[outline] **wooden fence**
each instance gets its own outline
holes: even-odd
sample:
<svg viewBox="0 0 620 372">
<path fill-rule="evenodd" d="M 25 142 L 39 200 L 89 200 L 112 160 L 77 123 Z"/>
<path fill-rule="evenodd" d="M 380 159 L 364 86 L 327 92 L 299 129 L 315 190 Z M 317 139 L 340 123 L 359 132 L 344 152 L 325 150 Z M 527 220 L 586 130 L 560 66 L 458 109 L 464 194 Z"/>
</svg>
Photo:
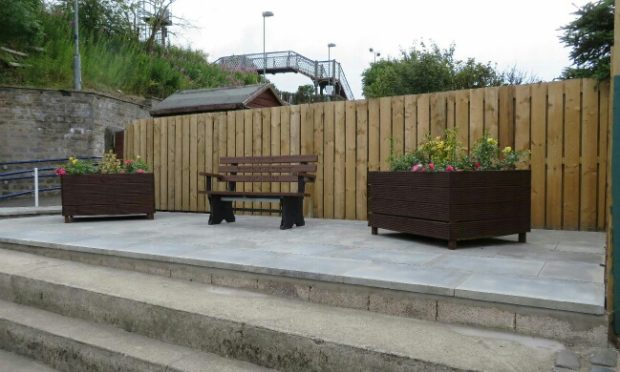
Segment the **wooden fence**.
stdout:
<svg viewBox="0 0 620 372">
<path fill-rule="evenodd" d="M 346 219 L 366 219 L 366 186 L 368 170 L 387 170 L 391 140 L 396 154 L 412 150 L 429 135 L 442 135 L 445 129 L 455 127 L 462 143 L 470 147 L 485 131 L 499 139 L 500 145 L 530 151 L 530 165 L 532 172 L 532 226 L 538 228 L 596 230 L 604 230 L 607 217 L 607 174 L 609 127 L 609 84 L 586 79 L 517 86 L 510 86 L 354 101 L 339 102 L 138 120 L 127 129 L 125 135 L 125 156 L 141 155 L 155 171 L 157 210 L 207 212 L 209 208 L 205 195 L 197 192 L 205 188 L 203 177 L 198 177 L 198 171 L 217 171 L 219 156 L 243 156 L 298 154 L 317 154 L 319 158 L 316 182 L 308 188 L 312 198 L 305 203 L 306 213 L 316 217 Z M 254 191 L 268 190 L 279 185 L 253 184 Z M 294 187 L 286 184 L 281 188 Z"/>
</svg>

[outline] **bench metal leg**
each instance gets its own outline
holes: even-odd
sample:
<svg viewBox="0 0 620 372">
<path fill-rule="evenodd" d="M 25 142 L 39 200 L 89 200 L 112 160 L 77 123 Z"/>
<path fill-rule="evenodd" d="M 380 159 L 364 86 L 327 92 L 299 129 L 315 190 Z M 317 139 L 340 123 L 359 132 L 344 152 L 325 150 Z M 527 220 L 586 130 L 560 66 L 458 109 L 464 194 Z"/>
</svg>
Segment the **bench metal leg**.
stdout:
<svg viewBox="0 0 620 372">
<path fill-rule="evenodd" d="M 295 225 L 299 227 L 305 225 L 305 222 L 303 214 L 303 198 L 297 197 L 284 197 L 281 202 L 282 204 L 282 218 L 281 222 L 280 229 L 290 229 Z"/>
<path fill-rule="evenodd" d="M 220 197 L 214 197 L 209 198 L 211 210 L 208 223 L 209 225 L 220 224 L 224 219 L 228 222 L 235 222 L 235 217 L 233 212 L 232 203 L 231 201 L 222 201 Z"/>
</svg>

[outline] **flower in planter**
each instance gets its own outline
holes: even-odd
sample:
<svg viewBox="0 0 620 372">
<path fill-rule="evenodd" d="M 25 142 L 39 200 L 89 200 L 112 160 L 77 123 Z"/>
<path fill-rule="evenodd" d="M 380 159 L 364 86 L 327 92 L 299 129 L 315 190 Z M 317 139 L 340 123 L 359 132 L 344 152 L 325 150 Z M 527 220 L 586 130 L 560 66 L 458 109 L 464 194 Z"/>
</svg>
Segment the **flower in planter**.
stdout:
<svg viewBox="0 0 620 372">
<path fill-rule="evenodd" d="M 137 156 L 136 160 L 130 159 L 126 159 L 123 163 L 111 150 L 104 154 L 99 164 L 95 164 L 93 161 L 80 159 L 74 157 L 70 157 L 64 167 L 60 167 L 56 169 L 56 174 L 60 176 L 69 175 L 107 174 L 120 174 L 145 173 L 149 171 L 148 165 L 138 156 Z"/>
<path fill-rule="evenodd" d="M 458 142 L 455 129 L 448 129 L 443 137 L 432 138 L 429 136 L 425 142 L 421 143 L 415 151 L 398 156 L 390 155 L 390 166 L 393 171 L 399 171 L 426 172 L 445 171 L 449 172 L 465 170 L 475 171 L 492 170 L 502 170 L 515 169 L 516 165 L 527 152 L 523 151 L 519 152 L 515 151 L 509 146 L 500 151 L 497 140 L 486 133 L 473 145 L 470 152 Z"/>
</svg>

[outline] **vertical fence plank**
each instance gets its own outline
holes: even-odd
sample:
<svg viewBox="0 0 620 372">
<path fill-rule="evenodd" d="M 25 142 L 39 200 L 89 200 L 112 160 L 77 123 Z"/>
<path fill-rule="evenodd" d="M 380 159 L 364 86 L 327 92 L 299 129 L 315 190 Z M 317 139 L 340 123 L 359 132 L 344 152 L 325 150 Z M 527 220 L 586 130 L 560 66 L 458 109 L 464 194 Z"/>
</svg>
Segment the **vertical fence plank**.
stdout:
<svg viewBox="0 0 620 372">
<path fill-rule="evenodd" d="M 289 141 L 290 145 L 290 155 L 296 155 L 300 154 L 301 133 L 301 129 L 300 106 L 296 105 L 290 107 L 290 137 Z M 292 192 L 296 192 L 298 189 L 296 183 L 292 183 L 288 185 Z"/>
<path fill-rule="evenodd" d="M 215 159 L 215 142 L 213 141 L 214 137 L 214 117 L 211 113 L 204 116 L 204 134 L 205 138 L 204 140 L 205 144 L 204 163 L 205 172 L 216 173 L 217 163 L 216 164 L 217 159 Z M 210 205 L 208 197 L 205 193 L 203 197 L 204 201 L 204 211 L 210 211 Z M 201 178 L 203 181 L 205 187 L 201 190 L 206 190 L 206 177 L 202 176 Z"/>
<path fill-rule="evenodd" d="M 484 89 L 474 89 L 470 91 L 470 111 L 469 116 L 470 120 L 469 131 L 469 149 L 473 148 L 475 142 L 481 138 L 485 129 L 484 124 L 485 116 L 484 103 L 485 93 Z"/>
<path fill-rule="evenodd" d="M 417 105 L 416 100 L 417 96 L 409 95 L 405 97 L 404 102 L 404 106 L 405 138 L 404 140 L 405 144 L 405 152 L 413 152 L 417 147 Z"/>
<path fill-rule="evenodd" d="M 334 218 L 334 168 L 335 132 L 334 127 L 335 105 L 332 103 L 327 103 L 324 108 L 324 120 L 325 124 L 324 129 L 324 206 L 323 204 L 325 218 Z"/>
<path fill-rule="evenodd" d="M 380 158 L 379 152 L 380 148 L 380 126 L 379 99 L 370 99 L 368 102 L 368 112 L 369 134 L 368 151 L 369 171 L 375 171 L 379 170 Z"/>
<path fill-rule="evenodd" d="M 281 119 L 280 152 L 281 155 L 291 155 L 290 136 L 290 125 L 291 113 L 290 106 L 286 106 L 281 109 Z M 282 192 L 290 192 L 290 184 L 286 183 L 282 183 L 281 188 Z"/>
<path fill-rule="evenodd" d="M 446 128 L 455 128 L 456 116 L 455 118 L 456 102 L 456 92 L 450 92 L 446 94 Z"/>
<path fill-rule="evenodd" d="M 133 126 L 133 143 L 132 152 L 130 157 L 131 159 L 135 159 L 140 153 L 140 125 L 141 121 L 139 119 Z"/>
<path fill-rule="evenodd" d="M 211 163 L 207 164 L 207 152 L 213 154 L 212 140 L 213 138 L 213 129 L 210 122 L 212 116 L 205 114 L 200 114 L 198 117 L 198 122 L 196 146 L 198 152 L 196 155 L 197 162 L 196 167 L 196 173 L 203 172 L 212 172 L 211 167 Z M 197 173 L 196 178 L 196 208 L 199 212 L 203 212 L 207 211 L 205 199 L 207 195 L 199 192 L 206 190 L 206 180 L 204 176 L 199 176 Z M 206 128 L 208 124 L 209 129 Z"/>
<path fill-rule="evenodd" d="M 345 218 L 345 184 L 346 180 L 345 167 L 346 137 L 345 106 L 344 100 L 334 104 L 334 161 L 334 218 L 341 219 Z"/>
<path fill-rule="evenodd" d="M 392 127 L 391 123 L 392 119 L 391 110 L 391 97 L 383 97 L 379 99 L 380 111 L 380 120 L 379 124 L 380 128 L 380 140 L 379 149 L 380 159 L 379 169 L 383 171 L 389 170 L 389 166 L 388 162 L 390 155 L 392 136 Z"/>
<path fill-rule="evenodd" d="M 214 168 L 217 166 L 219 170 L 219 161 L 220 157 L 224 157 L 227 153 L 228 147 L 228 141 L 227 137 L 228 129 L 228 116 L 223 113 L 217 114 L 217 116 L 214 121 L 215 125 L 213 129 L 213 146 L 216 151 L 214 155 Z M 220 184 L 220 189 L 223 190 L 226 188 L 226 184 L 222 181 Z"/>
<path fill-rule="evenodd" d="M 547 144 L 547 190 L 546 209 L 547 213 L 546 226 L 553 229 L 561 229 L 562 225 L 562 187 L 563 127 L 563 104 L 564 82 L 549 83 L 548 90 L 548 103 Z"/>
<path fill-rule="evenodd" d="M 144 159 L 150 169 L 153 169 L 154 159 L 154 152 L 153 154 L 154 146 L 154 120 L 149 118 L 146 124 L 146 145 L 145 154 L 146 158 Z"/>
<path fill-rule="evenodd" d="M 418 124 L 417 131 L 417 139 L 418 145 L 426 141 L 430 134 L 430 94 L 423 94 L 418 96 L 417 103 Z"/>
<path fill-rule="evenodd" d="M 270 124 L 271 128 L 271 155 L 276 156 L 281 155 L 281 108 L 271 108 L 271 120 Z M 280 183 L 273 183 L 271 187 L 272 191 L 277 192 L 281 191 L 281 187 Z"/>
<path fill-rule="evenodd" d="M 608 205 L 608 162 L 610 134 L 610 108 L 609 104 L 610 98 L 610 86 L 609 82 L 601 82 L 599 86 L 599 138 L 598 157 L 599 161 L 598 170 L 597 215 L 597 226 L 598 230 L 605 230 L 607 226 L 607 222 L 609 210 Z"/>
<path fill-rule="evenodd" d="M 334 174 L 333 178 L 334 188 L 334 218 L 341 219 L 345 218 L 345 184 L 346 180 L 345 167 L 346 137 L 345 106 L 345 101 L 341 101 L 334 104 Z"/>
<path fill-rule="evenodd" d="M 513 125 L 515 120 L 513 103 L 515 96 L 515 86 L 503 86 L 499 88 L 499 129 L 498 138 L 499 144 L 502 149 L 507 146 L 515 147 L 514 127 Z"/>
<path fill-rule="evenodd" d="M 565 95 L 564 110 L 564 161 L 562 185 L 563 189 L 563 196 L 562 225 L 564 229 L 575 230 L 579 228 L 579 195 L 580 171 L 579 167 L 580 159 L 581 93 L 581 80 L 569 80 L 564 82 Z"/>
<path fill-rule="evenodd" d="M 184 127 L 184 118 L 180 116 L 176 117 L 175 138 L 175 161 L 174 168 L 175 172 L 174 176 L 175 188 L 175 196 L 174 205 L 176 211 L 181 211 L 183 208 L 183 196 L 184 192 L 183 185 L 183 179 L 184 171 L 183 167 L 184 155 L 183 147 L 184 143 L 184 137 L 183 133 Z"/>
<path fill-rule="evenodd" d="M 236 156 L 237 136 L 236 138 L 237 131 L 236 124 L 236 112 L 230 111 L 222 115 L 226 118 L 219 120 L 225 120 L 226 124 L 226 151 L 221 153 L 218 149 L 219 144 L 217 135 L 218 125 L 218 118 L 214 117 L 213 142 L 214 153 L 217 153 L 217 157 L 215 154 L 213 159 L 214 163 L 213 166 L 216 173 L 219 172 L 219 158 L 224 156 L 231 157 Z M 225 183 L 219 183 L 219 190 L 223 190 L 225 187 Z"/>
<path fill-rule="evenodd" d="M 183 137 L 182 150 L 183 155 L 181 164 L 182 170 L 182 205 L 181 210 L 186 211 L 190 210 L 190 142 L 191 120 L 191 116 L 188 115 L 183 117 L 182 133 Z"/>
<path fill-rule="evenodd" d="M 168 118 L 163 118 L 159 120 L 161 124 L 160 139 L 160 162 L 161 166 L 160 171 L 160 206 L 161 210 L 168 210 L 168 164 L 168 134 L 169 122 Z"/>
<path fill-rule="evenodd" d="M 139 156 L 144 160 L 142 161 L 147 161 L 147 124 L 149 124 L 149 120 L 147 119 L 142 119 L 141 118 L 139 127 L 140 139 L 140 147 L 137 156 Z"/>
<path fill-rule="evenodd" d="M 433 138 L 444 135 L 447 123 L 446 100 L 445 94 L 441 93 L 434 93 L 430 95 L 430 116 L 431 120 L 430 127 L 431 135 Z"/>
<path fill-rule="evenodd" d="M 498 139 L 499 127 L 499 109 L 498 94 L 499 88 L 495 87 L 491 87 L 487 88 L 484 88 L 484 129 L 492 138 Z"/>
<path fill-rule="evenodd" d="M 530 162 L 531 172 L 531 194 L 532 226 L 535 228 L 544 228 L 546 219 L 546 190 L 545 173 L 546 169 L 545 165 L 546 149 L 546 121 L 547 99 L 547 85 L 541 84 L 531 86 L 531 158 Z"/>
<path fill-rule="evenodd" d="M 195 213 L 198 209 L 198 158 L 198 119 L 197 115 L 193 115 L 190 117 L 189 144 L 189 210 Z"/>
<path fill-rule="evenodd" d="M 404 110 L 404 96 L 400 96 L 396 97 L 392 97 L 391 101 L 392 107 L 391 106 L 392 120 L 391 118 L 392 124 L 391 133 L 393 145 L 393 149 L 394 155 L 401 155 L 404 153 L 405 143 L 405 133 Z"/>
<path fill-rule="evenodd" d="M 261 156 L 262 152 L 262 116 L 260 110 L 252 110 L 252 147 L 252 156 Z M 253 185 L 253 191 L 259 192 L 263 192 L 263 184 L 259 182 Z M 262 208 L 262 202 L 254 202 L 252 208 Z M 258 214 L 263 214 L 259 212 Z"/>
<path fill-rule="evenodd" d="M 161 188 L 160 184 L 161 176 L 161 134 L 162 118 L 155 118 L 153 124 L 153 167 L 151 168 L 154 174 L 154 186 L 155 206 L 156 210 L 161 210 Z"/>
<path fill-rule="evenodd" d="M 356 139 L 356 107 L 354 101 L 346 101 L 346 133 L 345 137 L 346 141 L 345 166 L 345 171 L 346 177 L 345 184 L 346 206 L 345 219 L 356 219 Z"/>
<path fill-rule="evenodd" d="M 323 112 L 325 105 L 319 104 L 312 105 L 314 120 L 314 151 L 318 158 L 315 184 L 313 200 L 313 216 L 321 218 L 324 217 L 324 170 L 324 112 Z"/>
<path fill-rule="evenodd" d="M 468 90 L 462 90 L 455 93 L 455 127 L 457 134 L 458 140 L 462 143 L 465 148 L 469 150 L 471 146 L 469 142 L 469 131 L 470 121 L 469 114 L 470 110 L 469 105 L 469 94 L 470 94 Z"/>
<path fill-rule="evenodd" d="M 301 124 L 301 154 L 307 155 L 311 154 L 315 154 L 314 149 L 314 111 L 311 105 L 305 104 L 300 106 Z M 306 197 L 304 203 L 304 215 L 312 217 L 313 207 L 313 201 L 311 197 Z M 312 195 L 314 194 L 314 183 L 310 182 L 306 184 L 306 193 Z"/>
<path fill-rule="evenodd" d="M 168 161 L 167 165 L 168 171 L 168 180 L 167 185 L 168 191 L 167 195 L 168 201 L 168 210 L 173 211 L 175 210 L 175 173 L 176 163 L 175 159 L 176 153 L 176 124 L 176 117 L 167 118 L 168 124 L 168 132 L 167 130 L 168 138 Z"/>
<path fill-rule="evenodd" d="M 597 81 L 590 79 L 584 79 L 582 84 L 582 115 L 581 138 L 581 174 L 580 197 L 580 230 L 592 230 L 596 229 L 597 210 L 597 175 L 598 115 L 598 93 Z"/>
<path fill-rule="evenodd" d="M 244 139 L 243 146 L 243 156 L 249 157 L 253 155 L 253 147 L 254 139 L 253 135 L 252 116 L 253 118 L 252 111 L 248 110 L 245 110 L 243 116 Z M 250 182 L 245 182 L 243 185 L 245 191 L 249 192 L 253 191 L 255 185 Z M 244 208 L 253 208 L 253 202 L 244 202 Z M 254 214 L 251 212 L 244 212 L 247 214 Z"/>
<path fill-rule="evenodd" d="M 522 85 L 515 88 L 515 106 L 516 104 L 515 112 L 514 147 L 516 151 L 530 151 L 530 135 L 531 109 L 530 102 L 531 96 L 530 91 L 531 87 L 528 85 Z"/>
<path fill-rule="evenodd" d="M 235 156 L 240 157 L 244 156 L 244 143 L 245 145 L 244 137 L 245 133 L 243 111 L 236 111 L 235 114 Z M 241 202 L 234 202 L 233 205 L 237 208 L 242 208 L 246 206 Z M 244 185 L 238 185 L 241 191 L 245 191 Z"/>
<path fill-rule="evenodd" d="M 266 108 L 261 110 L 260 109 L 261 119 L 261 137 L 262 147 L 261 152 L 262 156 L 271 156 L 271 113 L 270 109 Z M 268 181 L 262 184 L 262 190 L 265 192 L 271 192 L 271 185 Z M 262 209 L 267 209 L 271 208 L 271 203 L 266 202 L 261 204 Z M 265 215 L 270 215 L 266 211 Z"/>
<path fill-rule="evenodd" d="M 356 104 L 356 119 L 357 117 L 356 137 L 356 218 L 364 221 L 367 217 L 367 173 L 369 165 L 368 160 L 368 101 L 358 101 Z M 415 140 L 412 139 L 415 145 Z"/>
</svg>

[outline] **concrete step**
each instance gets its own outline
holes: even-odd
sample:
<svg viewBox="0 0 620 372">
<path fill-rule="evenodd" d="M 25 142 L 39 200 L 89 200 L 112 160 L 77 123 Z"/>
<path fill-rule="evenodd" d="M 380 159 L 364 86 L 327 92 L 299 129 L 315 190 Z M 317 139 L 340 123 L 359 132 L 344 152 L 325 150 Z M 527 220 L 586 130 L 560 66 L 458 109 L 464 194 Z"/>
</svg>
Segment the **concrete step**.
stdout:
<svg viewBox="0 0 620 372">
<path fill-rule="evenodd" d="M 33 360 L 11 352 L 0 350 L 0 372 L 55 372 L 57 371 Z"/>
<path fill-rule="evenodd" d="M 0 347 L 33 358 L 61 371 L 231 371 L 253 371 L 268 370 L 248 363 L 224 358 L 216 355 L 158 341 L 104 324 L 96 324 L 81 320 L 70 318 L 46 311 L 0 300 Z M 8 363 L 17 366 L 23 363 L 24 370 L 41 371 L 53 371 L 21 358 L 20 362 L 12 355 Z M 17 368 L 10 371 L 19 371 L 23 369 Z M 0 371 L 4 362 L 0 361 Z"/>
<path fill-rule="evenodd" d="M 431 293 L 419 293 L 408 288 L 391 287 L 393 283 L 379 283 L 361 278 L 345 283 L 340 279 L 321 274 L 304 273 L 294 278 L 289 270 L 268 269 L 259 265 L 249 265 L 191 259 L 181 256 L 155 254 L 157 247 L 137 247 L 124 251 L 98 248 L 96 242 L 78 245 L 66 243 L 53 243 L 16 239 L 0 238 L 0 249 L 13 250 L 48 257 L 144 273 L 225 287 L 237 288 L 284 298 L 300 300 L 315 303 L 430 321 L 503 331 L 524 335 L 554 339 L 571 346 L 605 347 L 608 339 L 608 318 L 606 314 L 600 315 L 535 307 L 519 301 L 515 304 L 501 303 L 490 300 L 478 300 Z M 237 261 L 242 261 L 243 257 L 231 252 L 232 257 Z M 329 262 L 325 263 L 329 270 Z"/>
<path fill-rule="evenodd" d="M 564 347 L 555 341 L 519 336 L 509 333 L 491 332 L 357 310 L 327 306 L 235 289 L 230 289 L 140 273 L 90 265 L 0 249 L 0 298 L 17 303 L 118 328 L 154 339 L 257 364 L 265 367 L 291 371 L 346 371 L 462 370 L 479 371 L 539 371 L 552 369 L 555 352 Z M 59 332 L 76 327 L 56 327 L 57 322 L 39 319 L 37 323 L 26 330 L 42 329 L 49 333 L 50 327 Z M 14 306 L 1 311 L 3 317 L 18 317 L 24 314 Z M 102 338 L 110 348 L 118 343 L 110 336 Z M 94 339 L 103 330 L 88 332 L 77 332 L 76 337 L 83 334 L 94 334 Z"/>
</svg>

